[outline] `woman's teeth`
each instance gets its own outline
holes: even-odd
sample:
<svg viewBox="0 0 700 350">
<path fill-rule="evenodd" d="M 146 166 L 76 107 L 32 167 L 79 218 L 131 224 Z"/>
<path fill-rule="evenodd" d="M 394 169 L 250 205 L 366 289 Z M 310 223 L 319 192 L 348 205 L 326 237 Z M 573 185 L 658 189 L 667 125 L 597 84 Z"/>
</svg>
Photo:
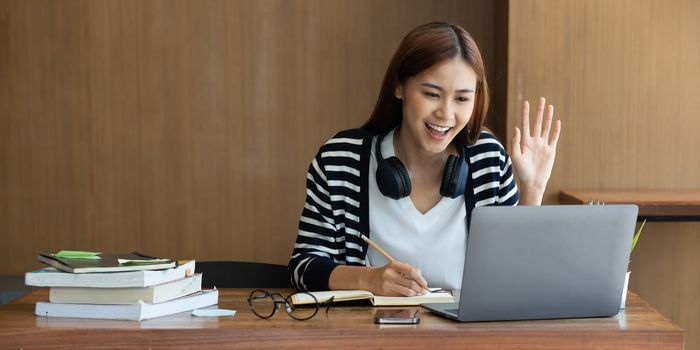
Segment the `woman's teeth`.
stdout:
<svg viewBox="0 0 700 350">
<path fill-rule="evenodd" d="M 443 135 L 447 133 L 448 130 L 449 132 L 450 127 L 444 127 L 428 123 L 426 123 L 426 126 L 434 133 Z"/>
</svg>

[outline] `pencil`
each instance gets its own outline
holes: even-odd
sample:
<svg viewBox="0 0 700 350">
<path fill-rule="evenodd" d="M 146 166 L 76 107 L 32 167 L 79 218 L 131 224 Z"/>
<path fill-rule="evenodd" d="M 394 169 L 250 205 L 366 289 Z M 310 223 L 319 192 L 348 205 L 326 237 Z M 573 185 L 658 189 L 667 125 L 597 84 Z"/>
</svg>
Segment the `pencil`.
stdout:
<svg viewBox="0 0 700 350">
<path fill-rule="evenodd" d="M 375 243 L 365 236 L 364 235 L 360 235 L 360 237 L 379 253 L 391 262 L 395 262 L 396 260 L 394 258 L 381 248 Z"/>
</svg>

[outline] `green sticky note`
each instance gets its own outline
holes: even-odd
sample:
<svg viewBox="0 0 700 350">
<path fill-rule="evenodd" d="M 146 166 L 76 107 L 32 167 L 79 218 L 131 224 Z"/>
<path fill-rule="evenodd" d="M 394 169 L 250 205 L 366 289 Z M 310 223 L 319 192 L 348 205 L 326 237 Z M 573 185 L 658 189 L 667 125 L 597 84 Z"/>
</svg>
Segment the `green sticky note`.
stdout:
<svg viewBox="0 0 700 350">
<path fill-rule="evenodd" d="M 100 252 L 75 251 L 62 250 L 57 253 L 53 255 L 60 258 L 77 259 L 81 259 L 98 260 L 102 258 L 98 255 L 102 253 Z"/>
<path fill-rule="evenodd" d="M 192 311 L 192 315 L 194 316 L 205 317 L 233 317 L 237 311 L 235 310 L 219 309 L 196 309 Z"/>
</svg>

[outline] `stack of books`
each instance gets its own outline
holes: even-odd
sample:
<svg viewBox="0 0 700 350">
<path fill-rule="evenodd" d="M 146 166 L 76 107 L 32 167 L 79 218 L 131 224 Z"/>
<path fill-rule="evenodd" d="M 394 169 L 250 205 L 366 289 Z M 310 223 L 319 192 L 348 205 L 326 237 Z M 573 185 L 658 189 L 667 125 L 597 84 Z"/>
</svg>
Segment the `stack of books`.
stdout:
<svg viewBox="0 0 700 350">
<path fill-rule="evenodd" d="M 166 259 L 146 259 L 139 253 L 111 255 L 100 255 L 100 259 L 67 258 L 49 254 L 40 253 L 38 257 L 40 261 L 52 266 L 25 273 L 25 285 L 41 287 L 50 287 L 49 302 L 36 302 L 35 314 L 39 316 L 126 320 L 144 320 L 173 314 L 218 304 L 218 290 L 201 290 L 202 274 L 195 274 L 195 260 L 180 263 Z"/>
</svg>

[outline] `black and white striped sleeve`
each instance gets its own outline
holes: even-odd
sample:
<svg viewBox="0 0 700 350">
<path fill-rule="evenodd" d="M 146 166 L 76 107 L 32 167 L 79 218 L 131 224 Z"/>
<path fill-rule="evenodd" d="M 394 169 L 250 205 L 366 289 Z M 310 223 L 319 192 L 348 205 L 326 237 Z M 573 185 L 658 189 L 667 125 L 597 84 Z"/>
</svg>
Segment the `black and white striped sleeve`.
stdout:
<svg viewBox="0 0 700 350">
<path fill-rule="evenodd" d="M 292 285 L 298 290 L 310 291 L 315 290 L 328 290 L 328 279 L 332 271 L 339 263 L 339 252 L 336 243 L 342 233 L 338 232 L 335 227 L 332 204 L 327 180 L 322 162 L 321 152 L 319 152 L 310 164 L 306 179 L 306 197 L 299 224 L 298 233 L 293 253 L 288 266 Z"/>
<path fill-rule="evenodd" d="M 368 232 L 368 207 L 360 204 L 369 200 L 366 188 L 367 176 L 365 169 L 369 169 L 369 158 L 372 134 L 362 129 L 351 129 L 337 133 L 322 146 L 310 164 L 306 179 L 306 197 L 299 224 L 297 237 L 292 255 L 288 265 L 291 282 L 296 289 L 306 291 L 329 290 L 328 281 L 332 270 L 339 265 L 365 265 L 366 245 L 360 238 L 362 232 Z"/>
<path fill-rule="evenodd" d="M 511 206 L 517 204 L 519 200 L 519 194 L 512 167 L 512 161 L 502 145 L 495 136 L 488 132 L 482 132 L 480 138 L 471 148 L 472 153 L 470 160 L 474 170 L 473 176 L 474 182 L 474 191 L 476 198 L 476 206 L 501 205 Z"/>
<path fill-rule="evenodd" d="M 511 159 L 503 147 L 500 151 L 502 155 L 500 158 L 500 181 L 498 193 L 498 205 L 511 206 L 517 205 L 519 201 L 519 191 L 516 182 Z"/>
</svg>

